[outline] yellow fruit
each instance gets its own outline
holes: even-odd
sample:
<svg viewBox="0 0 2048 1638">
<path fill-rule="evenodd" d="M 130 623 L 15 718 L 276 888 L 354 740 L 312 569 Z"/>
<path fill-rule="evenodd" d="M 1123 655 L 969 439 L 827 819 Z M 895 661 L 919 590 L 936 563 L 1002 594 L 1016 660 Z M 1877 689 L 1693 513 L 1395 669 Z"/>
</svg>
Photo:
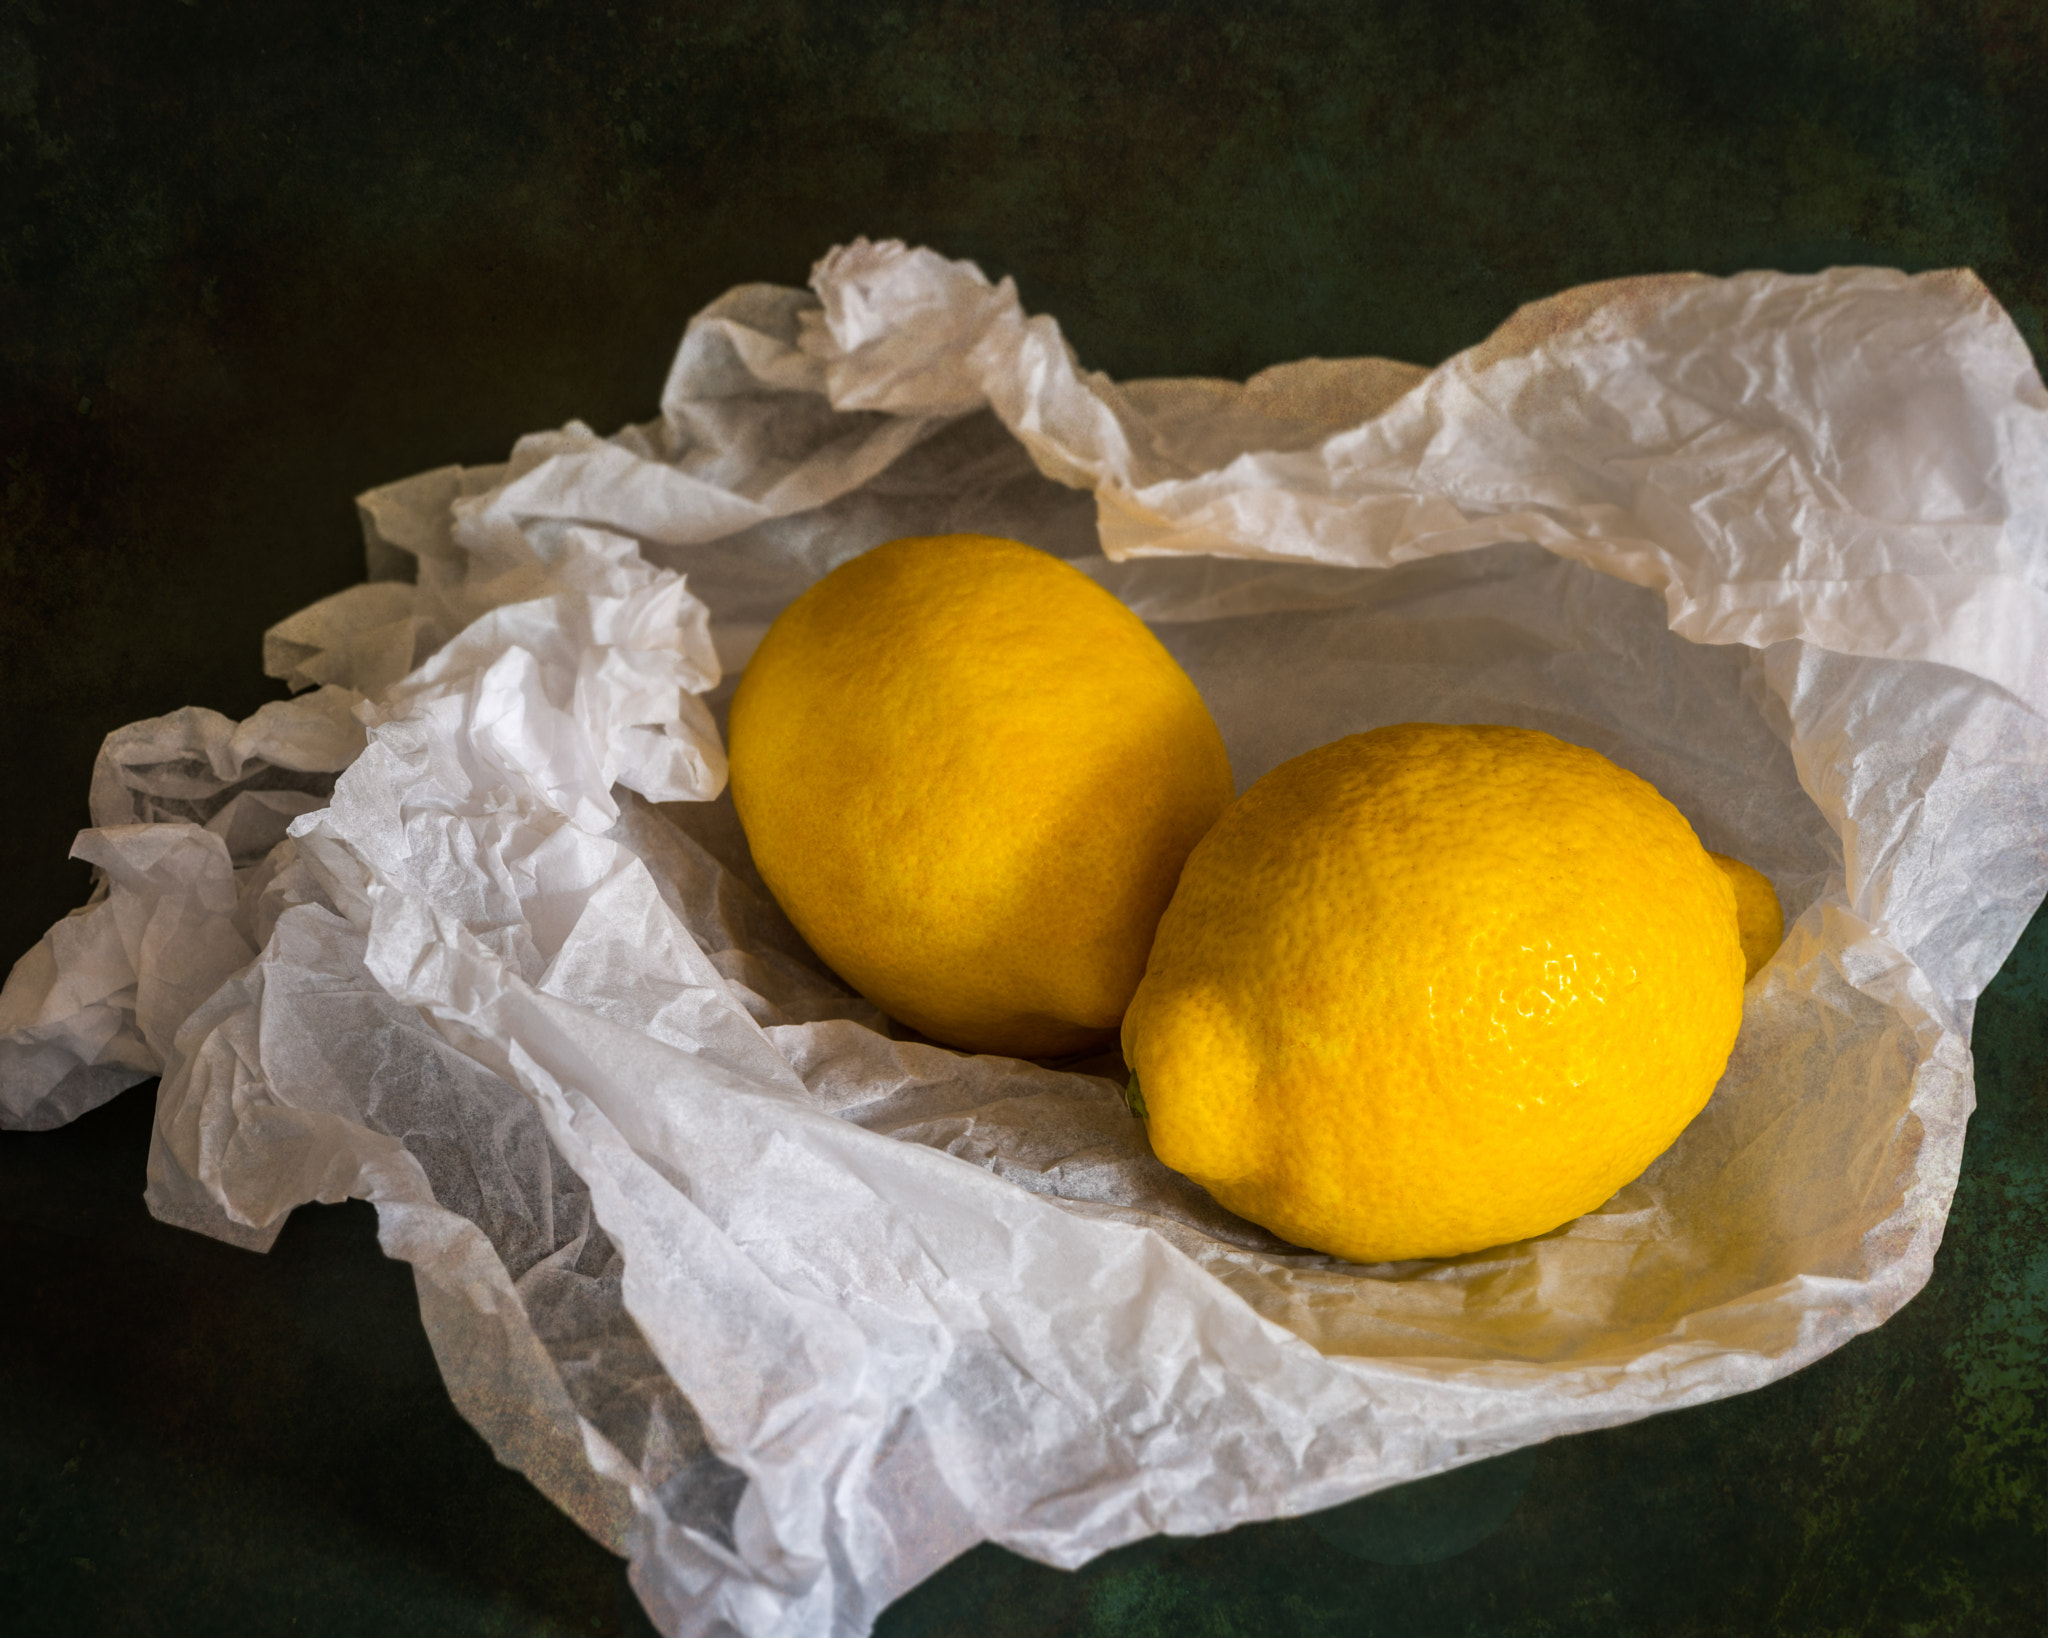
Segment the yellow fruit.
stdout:
<svg viewBox="0 0 2048 1638">
<path fill-rule="evenodd" d="M 1769 880 L 1751 866 L 1723 854 L 1709 853 L 1709 858 L 1725 873 L 1735 894 L 1739 936 L 1745 960 L 1745 980 L 1754 977 L 1780 945 L 1783 938 L 1783 912 Z"/>
<path fill-rule="evenodd" d="M 1236 802 L 1190 856 L 1122 1031 L 1156 1155 L 1207 1188 L 1223 1205 L 1296 1243 L 1363 1262 L 1453 1255 L 1540 1234 L 1599 1205 L 1665 1149 L 1709 1097 L 1734 1043 L 1742 1011 L 1743 965 L 1732 892 L 1682 816 L 1648 784 L 1591 751 L 1525 729 L 1406 724 L 1340 740 L 1277 767 Z"/>
<path fill-rule="evenodd" d="M 1048 1057 L 1103 1044 L 1121 1019 L 1185 857 L 1233 796 L 1222 739 L 1192 682 L 1136 616 L 1072 566 L 1020 543 L 969 534 L 893 541 L 842 565 L 794 601 L 775 622 L 747 666 L 731 706 L 729 742 L 732 793 L 758 870 L 794 924 L 829 965 L 883 1010 L 936 1040 L 973 1050 Z"/>
</svg>

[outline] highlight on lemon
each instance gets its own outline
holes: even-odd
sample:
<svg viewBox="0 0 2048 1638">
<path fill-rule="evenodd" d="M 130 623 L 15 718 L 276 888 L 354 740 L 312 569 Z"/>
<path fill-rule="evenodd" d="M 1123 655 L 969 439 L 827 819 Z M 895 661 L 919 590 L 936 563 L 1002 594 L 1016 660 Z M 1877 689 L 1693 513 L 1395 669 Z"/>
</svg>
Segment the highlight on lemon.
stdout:
<svg viewBox="0 0 2048 1638">
<path fill-rule="evenodd" d="M 1678 811 L 1649 784 L 1594 752 L 1527 729 L 1411 723 L 1338 740 L 1275 768 L 1232 805 L 1189 857 L 1122 1029 L 1124 1050 L 1155 1153 L 1235 1212 L 1305 1247 L 1367 1263 L 1455 1255 L 1541 1234 L 1598 1206 L 1664 1151 L 1710 1097 L 1740 1028 L 1746 971 L 1737 890 Z"/>
<path fill-rule="evenodd" d="M 1194 684 L 1139 618 L 1073 566 L 1015 540 L 962 534 L 894 540 L 841 565 L 792 602 L 768 631 L 735 689 L 728 730 L 732 793 L 757 869 L 793 923 L 828 965 L 887 1013 L 938 1041 L 971 1050 L 1040 1058 L 1086 1050 L 1112 1041 L 1187 853 L 1232 799 L 1233 781 L 1221 737 Z"/>
</svg>

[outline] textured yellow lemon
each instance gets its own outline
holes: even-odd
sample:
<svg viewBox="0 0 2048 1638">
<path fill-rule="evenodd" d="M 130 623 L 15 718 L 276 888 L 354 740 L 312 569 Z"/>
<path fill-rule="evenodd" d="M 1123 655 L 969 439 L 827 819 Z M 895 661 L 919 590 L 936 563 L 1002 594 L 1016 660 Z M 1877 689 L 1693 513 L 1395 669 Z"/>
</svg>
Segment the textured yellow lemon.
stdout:
<svg viewBox="0 0 2048 1638">
<path fill-rule="evenodd" d="M 1769 878 L 1743 862 L 1716 852 L 1708 856 L 1728 878 L 1736 899 L 1739 937 L 1745 960 L 1745 978 L 1754 977 L 1783 941 L 1783 913 Z"/>
<path fill-rule="evenodd" d="M 956 535 L 891 541 L 835 569 L 783 611 L 746 667 L 731 706 L 729 740 L 732 792 L 757 868 L 795 926 L 835 971 L 886 1012 L 937 1040 L 973 1050 L 1048 1057 L 1102 1044 L 1113 1032 L 1143 972 L 1146 953 L 1187 854 L 1233 797 L 1222 738 L 1192 682 L 1136 616 L 1071 565 L 1013 540 Z"/>
<path fill-rule="evenodd" d="M 1235 803 L 1190 856 L 1122 1031 L 1156 1155 L 1204 1186 L 1225 1206 L 1296 1243 L 1363 1262 L 1452 1255 L 1539 1234 L 1599 1205 L 1667 1147 L 1712 1093 L 1739 1030 L 1745 969 L 1731 888 L 1681 815 L 1647 783 L 1591 751 L 1520 728 L 1406 724 L 1340 740 L 1277 767 Z"/>
</svg>

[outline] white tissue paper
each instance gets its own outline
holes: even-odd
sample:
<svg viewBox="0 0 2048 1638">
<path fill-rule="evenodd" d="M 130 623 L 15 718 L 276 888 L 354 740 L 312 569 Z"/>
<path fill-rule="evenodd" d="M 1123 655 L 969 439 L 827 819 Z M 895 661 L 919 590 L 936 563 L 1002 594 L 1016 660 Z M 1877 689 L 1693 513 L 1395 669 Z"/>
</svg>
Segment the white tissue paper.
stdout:
<svg viewBox="0 0 2048 1638">
<path fill-rule="evenodd" d="M 1642 278 L 1566 292 L 1434 371 L 1380 360 L 1308 361 L 1229 381 L 1113 381 L 1080 370 L 1055 325 L 965 263 L 865 241 L 827 256 L 807 291 L 742 286 L 690 323 L 654 421 L 602 439 L 579 424 L 522 440 L 504 467 L 429 472 L 361 498 L 373 579 L 287 619 L 265 641 L 266 668 L 307 692 L 239 724 L 191 709 L 110 736 L 77 852 L 100 869 L 96 895 L 19 962 L 0 1000 L 0 1112 L 12 1126 L 54 1126 L 151 1073 L 162 1075 L 147 1198 L 159 1217 L 261 1248 L 300 1201 L 371 1198 L 386 1250 L 414 1266 L 425 1325 L 456 1403 L 506 1460 L 631 1563 L 635 1587 L 666 1633 L 861 1634 L 889 1600 L 980 1539 L 1067 1567 L 1151 1532 L 1199 1533 L 1316 1508 L 1548 1438 L 1739 1392 L 1787 1374 L 1885 1319 L 1926 1282 L 1956 1179 L 1971 1095 L 1971 1008 L 2048 888 L 2048 399 L 2014 326 L 1968 273 Z M 722 686 L 794 593 L 883 539 L 963 529 L 1018 537 L 1069 559 L 1140 612 L 1202 688 L 1245 786 L 1280 761 L 1343 734 L 1411 719 L 1520 723 L 1596 748 L 1653 781 L 1713 847 L 1764 869 L 1789 911 L 1787 942 L 1749 988 L 1742 1036 L 1714 1099 L 1662 1160 L 1598 1211 L 1534 1240 L 1448 1261 L 1361 1267 L 1279 1244 L 1155 1163 L 1111 1076 L 948 1051 L 907 1038 L 819 966 L 759 886 L 723 790 Z"/>
</svg>

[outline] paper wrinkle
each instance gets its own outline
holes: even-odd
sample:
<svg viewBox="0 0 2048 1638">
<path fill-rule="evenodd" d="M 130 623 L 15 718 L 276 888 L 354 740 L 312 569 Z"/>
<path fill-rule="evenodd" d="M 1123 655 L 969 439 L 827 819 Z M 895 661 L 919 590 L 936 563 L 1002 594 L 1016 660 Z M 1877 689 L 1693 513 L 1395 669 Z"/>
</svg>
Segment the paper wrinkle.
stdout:
<svg viewBox="0 0 2048 1638">
<path fill-rule="evenodd" d="M 2018 332 L 1974 275 L 1849 268 L 1797 280 L 1766 273 L 1618 281 L 1530 304 L 1491 340 L 1432 371 L 1377 417 L 1302 449 L 1248 424 L 1232 459 L 1206 447 L 1197 461 L 1104 379 L 1082 371 L 1045 318 L 1026 320 L 1010 283 L 989 290 L 977 270 L 902 246 L 858 244 L 819 267 L 842 369 L 876 358 L 857 386 L 834 379 L 835 402 L 867 404 L 878 383 L 899 413 L 974 408 L 968 379 L 1051 478 L 1095 489 L 1107 555 L 1200 552 L 1375 566 L 1521 539 L 1665 592 L 1671 629 L 1698 642 L 1760 646 L 1798 638 L 1846 655 L 1938 660 L 2005 687 L 2037 710 L 2048 709 L 2038 638 L 2048 623 L 2048 407 Z"/>
<path fill-rule="evenodd" d="M 337 770 L 349 763 L 365 740 L 350 712 L 358 697 L 347 689 L 324 687 L 302 698 L 268 704 L 240 725 L 215 712 L 193 707 L 110 733 L 96 760 L 89 801 L 94 827 L 81 833 L 71 852 L 93 864 L 99 880 L 93 900 L 61 921 L 14 967 L 0 996 L 0 1110 L 9 1124 L 35 1130 L 64 1123 L 164 1068 L 173 1036 L 184 1019 L 260 948 L 242 911 L 242 889 L 268 885 L 264 862 L 296 817 L 325 805 Z"/>
<path fill-rule="evenodd" d="M 863 240 L 821 261 L 810 292 L 743 285 L 691 321 L 653 420 L 604 439 L 579 423 L 522 439 L 502 466 L 427 472 L 360 497 L 371 579 L 277 625 L 264 665 L 300 693 L 240 723 L 192 709 L 111 734 L 93 778 L 95 896 L 18 963 L 0 997 L 0 1118 L 50 1126 L 160 1071 L 147 1199 L 158 1216 L 260 1250 L 299 1201 L 372 1197 L 386 1250 L 414 1264 L 424 1321 L 456 1403 L 504 1458 L 612 1547 L 664 1632 L 855 1635 L 916 1580 L 984 1538 L 1063 1566 L 1155 1531 L 1195 1533 L 1316 1508 L 1522 1445 L 1760 1387 L 1881 1322 L 1925 1283 L 1961 1163 L 1973 1004 L 2047 891 L 2048 400 L 2010 324 L 1969 274 L 1680 275 L 1591 286 L 1525 307 L 1486 342 L 1433 371 L 1385 360 L 1301 360 L 1251 380 L 1114 382 L 1081 369 L 1054 324 L 967 263 Z M 1204 692 L 1243 787 L 1279 762 L 1344 734 L 1403 720 L 1519 723 L 1594 747 L 1655 783 L 1711 846 L 1763 869 L 1788 912 L 1786 943 L 1747 990 L 1742 1034 L 1714 1098 L 1669 1152 L 1601 1209 L 1536 1240 L 1449 1260 L 1362 1267 L 1284 1245 L 1157 1163 L 1121 1102 L 1116 1058 L 1037 1066 L 915 1040 L 821 969 L 753 871 L 724 780 L 720 727 L 733 676 L 781 606 L 838 563 L 892 536 L 963 530 L 1021 537 L 1065 557 L 1144 617 Z"/>
<path fill-rule="evenodd" d="M 654 574 L 636 562 L 632 541 L 590 529 L 571 529 L 562 540 L 554 581 L 573 589 L 487 611 L 361 714 L 371 726 L 419 715 L 467 725 L 458 742 L 469 792 L 530 788 L 548 806 L 585 830 L 602 831 L 618 818 L 610 788 L 619 783 L 662 801 L 711 797 L 724 785 L 725 759 L 715 727 L 693 697 L 716 683 L 721 673 L 703 609 L 676 575 Z"/>
<path fill-rule="evenodd" d="M 364 694 L 380 693 L 410 672 L 420 657 L 420 623 L 413 613 L 415 594 L 410 587 L 388 581 L 372 581 L 345 589 L 287 618 L 264 634 L 263 671 L 296 690 L 323 685 L 343 686 Z"/>
</svg>

